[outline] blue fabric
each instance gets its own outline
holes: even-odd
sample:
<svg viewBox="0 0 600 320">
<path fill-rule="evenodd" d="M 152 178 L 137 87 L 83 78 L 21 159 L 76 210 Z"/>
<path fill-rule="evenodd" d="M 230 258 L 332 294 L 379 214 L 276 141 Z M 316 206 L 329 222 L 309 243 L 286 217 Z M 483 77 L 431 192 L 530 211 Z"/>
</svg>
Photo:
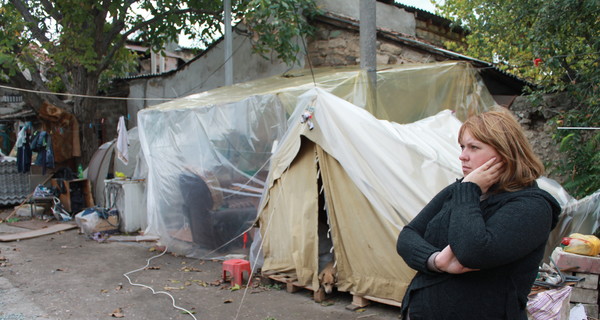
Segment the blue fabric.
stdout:
<svg viewBox="0 0 600 320">
<path fill-rule="evenodd" d="M 54 158 L 50 135 L 46 131 L 42 131 L 35 134 L 34 138 L 31 144 L 31 149 L 38 154 L 34 165 L 42 167 L 42 174 L 45 175 L 47 168 L 54 168 Z"/>
<path fill-rule="evenodd" d="M 24 146 L 18 148 L 17 151 L 17 164 L 18 172 L 21 173 L 26 173 L 30 171 L 31 164 L 32 160 L 32 152 L 28 143 L 26 143 L 22 145 Z"/>
</svg>

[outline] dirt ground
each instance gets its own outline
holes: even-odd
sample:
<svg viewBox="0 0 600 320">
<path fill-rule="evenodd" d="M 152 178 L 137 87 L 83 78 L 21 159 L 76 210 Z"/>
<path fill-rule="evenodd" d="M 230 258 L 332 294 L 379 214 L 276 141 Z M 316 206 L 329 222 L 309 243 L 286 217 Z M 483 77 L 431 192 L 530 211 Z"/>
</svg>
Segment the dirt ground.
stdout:
<svg viewBox="0 0 600 320">
<path fill-rule="evenodd" d="M 179 256 L 168 253 L 161 255 L 154 242 L 100 242 L 89 238 L 75 227 L 69 230 L 33 238 L 0 243 L 0 320 L 14 320 L 49 319 L 53 320 L 76 319 L 211 319 L 301 320 L 314 319 L 398 319 L 399 307 L 373 302 L 368 307 L 351 310 L 346 307 L 352 303 L 352 296 L 344 292 L 335 292 L 322 303 L 315 303 L 311 290 L 303 289 L 290 294 L 281 283 L 255 277 L 254 283 L 248 287 L 244 286 L 238 290 L 222 280 L 222 261 L 206 261 Z M 56 220 L 45 222 L 39 219 L 22 218 L 17 222 L 13 219 L 5 220 L 13 208 L 0 208 L 0 236 L 46 227 L 57 224 Z M 132 285 L 126 276 L 135 284 L 141 284 L 148 287 Z"/>
</svg>

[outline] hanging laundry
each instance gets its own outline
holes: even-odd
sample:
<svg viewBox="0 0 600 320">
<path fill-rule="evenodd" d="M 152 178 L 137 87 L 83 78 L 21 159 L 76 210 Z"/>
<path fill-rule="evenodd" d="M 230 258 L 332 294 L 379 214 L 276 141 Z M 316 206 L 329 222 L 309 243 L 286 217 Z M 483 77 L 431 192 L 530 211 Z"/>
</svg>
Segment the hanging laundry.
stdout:
<svg viewBox="0 0 600 320">
<path fill-rule="evenodd" d="M 51 143 L 51 139 L 49 134 L 45 131 L 36 131 L 32 140 L 31 145 L 31 150 L 37 153 L 37 157 L 34 164 L 38 166 L 42 167 L 42 174 L 45 175 L 47 168 L 54 168 L 54 158 Z"/>
<path fill-rule="evenodd" d="M 46 167 L 49 168 L 55 168 L 54 153 L 54 148 L 53 148 L 51 135 L 49 133 L 47 141 L 46 156 Z"/>
<path fill-rule="evenodd" d="M 127 131 L 125 124 L 124 116 L 120 116 L 117 129 L 118 132 L 117 145 L 116 144 L 118 158 L 126 165 L 128 164 L 128 149 L 129 143 Z"/>
<path fill-rule="evenodd" d="M 30 131 L 31 125 L 28 121 L 19 132 L 17 136 L 16 147 L 17 145 L 17 167 L 19 173 L 26 173 L 30 171 L 32 157 L 32 153 L 30 143 Z"/>
</svg>

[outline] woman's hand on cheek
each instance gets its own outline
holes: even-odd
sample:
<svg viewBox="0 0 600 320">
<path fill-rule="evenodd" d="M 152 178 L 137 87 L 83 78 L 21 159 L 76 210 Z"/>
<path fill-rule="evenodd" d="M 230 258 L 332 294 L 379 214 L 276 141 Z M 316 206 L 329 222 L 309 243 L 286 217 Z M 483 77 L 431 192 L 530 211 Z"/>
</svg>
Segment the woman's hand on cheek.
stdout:
<svg viewBox="0 0 600 320">
<path fill-rule="evenodd" d="M 492 185 L 498 182 L 501 174 L 503 170 L 503 162 L 495 162 L 496 158 L 494 157 L 479 167 L 474 170 L 470 173 L 464 178 L 463 182 L 472 182 L 478 185 L 482 191 L 482 193 L 486 193 Z"/>
</svg>

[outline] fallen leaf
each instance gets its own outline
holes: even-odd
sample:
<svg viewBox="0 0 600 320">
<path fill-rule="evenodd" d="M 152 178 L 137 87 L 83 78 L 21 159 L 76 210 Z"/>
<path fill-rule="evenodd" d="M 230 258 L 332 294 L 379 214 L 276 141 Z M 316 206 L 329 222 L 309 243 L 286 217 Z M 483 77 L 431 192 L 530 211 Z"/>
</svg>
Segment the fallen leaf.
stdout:
<svg viewBox="0 0 600 320">
<path fill-rule="evenodd" d="M 114 310 L 110 315 L 115 318 L 123 318 L 124 316 L 124 315 L 121 308 L 118 308 Z"/>
<path fill-rule="evenodd" d="M 101 293 L 107 293 L 108 291 L 109 290 L 103 289 L 102 288 Z"/>
<path fill-rule="evenodd" d="M 6 257 L 2 256 L 0 256 L 0 261 L 8 261 L 8 259 Z"/>
<path fill-rule="evenodd" d="M 183 266 L 180 270 L 184 272 L 202 272 L 202 270 L 200 269 L 189 266 L 185 266 L 184 268 Z"/>
<path fill-rule="evenodd" d="M 183 314 L 196 314 L 196 311 L 180 311 L 182 315 Z"/>
<path fill-rule="evenodd" d="M 163 288 L 165 289 L 164 290 L 168 291 L 179 290 L 185 289 L 185 287 L 181 286 L 183 287 L 172 287 L 167 286 Z"/>
<path fill-rule="evenodd" d="M 160 270 L 160 267 L 158 266 L 155 266 L 151 267 L 147 267 L 146 270 Z"/>
<path fill-rule="evenodd" d="M 168 280 L 172 283 L 179 283 L 182 281 L 178 280 Z"/>
<path fill-rule="evenodd" d="M 239 284 L 234 284 L 236 285 L 232 286 L 230 290 L 232 291 L 236 291 L 242 288 L 240 286 Z"/>
<path fill-rule="evenodd" d="M 228 299 L 224 301 L 225 304 L 230 303 L 234 302 L 233 301 L 232 299 Z"/>
<path fill-rule="evenodd" d="M 366 309 L 362 308 L 358 309 L 354 312 L 356 312 L 361 313 L 366 311 Z"/>
<path fill-rule="evenodd" d="M 115 289 L 117 291 L 122 290 L 123 286 L 122 285 L 118 285 Z"/>
</svg>

